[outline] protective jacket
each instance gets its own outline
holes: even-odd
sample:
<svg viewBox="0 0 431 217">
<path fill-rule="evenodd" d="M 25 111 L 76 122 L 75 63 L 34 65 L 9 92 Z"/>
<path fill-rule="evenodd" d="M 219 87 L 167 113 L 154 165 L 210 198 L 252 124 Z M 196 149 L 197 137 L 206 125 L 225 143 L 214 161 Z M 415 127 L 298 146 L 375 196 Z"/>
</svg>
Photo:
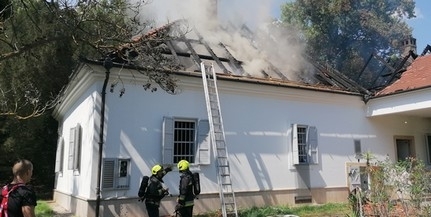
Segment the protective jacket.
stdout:
<svg viewBox="0 0 431 217">
<path fill-rule="evenodd" d="M 193 192 L 193 177 L 192 173 L 188 170 L 186 171 L 184 171 L 180 177 L 179 193 L 178 202 L 180 204 L 183 206 L 193 206 L 194 204 L 194 197 L 195 199 Z"/>
<path fill-rule="evenodd" d="M 154 175 L 153 174 L 150 178 L 148 187 L 147 192 L 145 203 L 152 204 L 158 206 L 160 206 L 160 203 L 161 199 L 168 195 L 168 191 L 164 189 L 162 184 L 163 182 L 163 180 L 158 178 Z"/>
</svg>

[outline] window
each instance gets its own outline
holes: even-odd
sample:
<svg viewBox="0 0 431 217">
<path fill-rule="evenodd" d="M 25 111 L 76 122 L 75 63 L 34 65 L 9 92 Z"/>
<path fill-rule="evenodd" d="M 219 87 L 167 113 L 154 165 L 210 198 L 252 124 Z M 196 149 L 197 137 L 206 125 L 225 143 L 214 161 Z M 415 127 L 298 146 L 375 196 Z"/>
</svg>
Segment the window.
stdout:
<svg viewBox="0 0 431 217">
<path fill-rule="evenodd" d="M 63 170 L 64 151 L 64 141 L 63 137 L 59 137 L 58 143 L 57 146 L 56 159 L 55 168 L 55 172 L 61 174 L 62 174 Z"/>
<path fill-rule="evenodd" d="M 294 162 L 294 164 L 318 164 L 318 144 L 317 140 L 318 136 L 316 127 L 311 126 L 294 124 L 292 127 L 292 151 Z"/>
<path fill-rule="evenodd" d="M 426 134 L 425 137 L 425 142 L 427 150 L 428 158 L 428 163 L 431 164 L 431 134 Z"/>
<path fill-rule="evenodd" d="M 70 170 L 74 170 L 74 172 L 78 172 L 80 171 L 81 151 L 81 127 L 78 123 L 75 127 L 70 129 L 69 147 L 68 162 L 68 169 Z"/>
<path fill-rule="evenodd" d="M 208 120 L 203 120 L 197 121 L 196 119 L 186 118 L 179 118 L 165 117 L 163 121 L 163 162 L 165 164 L 173 164 L 178 162 L 183 159 L 187 160 L 191 163 L 200 164 L 210 164 L 210 148 L 209 127 Z"/>
<path fill-rule="evenodd" d="M 107 158 L 103 160 L 103 168 L 102 185 L 102 189 L 128 189 L 130 185 L 130 159 Z"/>
<path fill-rule="evenodd" d="M 196 127 L 196 122 L 192 120 L 175 120 L 174 123 L 174 153 L 173 155 L 174 159 L 174 163 L 176 163 L 183 159 L 184 159 L 190 162 L 194 162 L 195 135 Z"/>
<path fill-rule="evenodd" d="M 397 162 L 398 161 L 404 161 L 408 158 L 412 158 L 411 157 L 415 158 L 415 152 L 414 137 L 412 136 L 394 136 L 396 151 Z"/>
</svg>

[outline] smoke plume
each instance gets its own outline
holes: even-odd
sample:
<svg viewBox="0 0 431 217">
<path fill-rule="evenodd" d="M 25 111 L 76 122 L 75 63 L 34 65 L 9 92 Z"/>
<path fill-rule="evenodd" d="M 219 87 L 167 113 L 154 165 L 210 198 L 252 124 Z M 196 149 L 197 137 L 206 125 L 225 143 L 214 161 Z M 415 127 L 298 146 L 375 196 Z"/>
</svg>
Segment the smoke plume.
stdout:
<svg viewBox="0 0 431 217">
<path fill-rule="evenodd" d="M 237 59 L 242 61 L 244 70 L 249 74 L 256 76 L 262 76 L 261 71 L 269 72 L 271 67 L 276 67 L 290 80 L 298 80 L 298 78 L 309 77 L 304 74 L 307 64 L 303 56 L 303 44 L 300 39 L 300 34 L 295 29 L 279 28 L 275 28 L 274 26 L 278 19 L 272 15 L 272 1 L 276 1 L 280 2 L 280 0 L 221 0 L 217 1 L 213 0 L 153 0 L 144 7 L 142 12 L 147 20 L 151 19 L 155 28 L 162 26 L 180 19 L 186 19 L 192 27 L 197 29 L 207 43 L 215 45 L 222 42 L 233 55 Z"/>
</svg>

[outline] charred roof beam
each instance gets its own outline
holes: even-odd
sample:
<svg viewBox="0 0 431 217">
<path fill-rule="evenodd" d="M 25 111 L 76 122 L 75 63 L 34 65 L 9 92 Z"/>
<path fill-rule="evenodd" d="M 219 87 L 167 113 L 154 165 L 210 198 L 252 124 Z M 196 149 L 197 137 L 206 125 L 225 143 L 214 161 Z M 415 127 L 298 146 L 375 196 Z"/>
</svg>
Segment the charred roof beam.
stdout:
<svg viewBox="0 0 431 217">
<path fill-rule="evenodd" d="M 421 55 L 422 56 L 424 56 L 426 53 L 431 52 L 431 46 L 427 44 L 427 45 Z"/>
<path fill-rule="evenodd" d="M 179 57 L 192 57 L 193 55 L 191 53 L 183 52 L 176 52 L 176 56 Z M 198 58 L 208 60 L 213 60 L 213 57 L 211 56 L 199 54 L 196 54 Z M 230 60 L 231 59 L 223 58 L 217 58 L 222 62 L 227 62 L 227 64 Z M 170 52 L 166 52 L 163 54 L 173 54 Z"/>
<path fill-rule="evenodd" d="M 167 45 L 169 49 L 171 54 L 174 56 L 176 63 L 178 63 L 179 65 L 180 61 L 178 57 L 177 52 L 175 50 L 174 46 L 173 46 L 171 41 L 166 41 L 166 45 Z"/>
<path fill-rule="evenodd" d="M 394 72 L 397 70 L 390 65 L 381 57 L 374 53 L 372 55 L 378 60 L 391 70 Z"/>
<path fill-rule="evenodd" d="M 182 36 L 182 38 L 184 41 L 184 42 L 189 50 L 190 50 L 192 58 L 194 61 L 198 69 L 200 69 L 200 65 L 201 61 L 199 56 L 194 49 L 191 44 L 190 41 L 186 40 L 185 36 Z"/>
<path fill-rule="evenodd" d="M 371 93 L 369 91 L 346 76 L 339 72 L 335 69 L 331 67 L 327 64 L 324 66 L 318 63 L 315 63 L 319 66 L 318 68 L 323 71 L 327 74 L 333 79 L 337 82 L 339 83 L 346 88 L 352 91 L 357 91 L 367 94 Z"/>
<path fill-rule="evenodd" d="M 357 78 L 356 79 L 357 82 L 359 82 L 361 77 L 362 77 L 362 75 L 364 72 L 366 68 L 370 62 L 373 56 L 372 54 L 371 54 L 368 59 L 366 63 L 360 72 Z"/>
<path fill-rule="evenodd" d="M 204 45 L 207 50 L 213 58 L 214 60 L 219 66 L 223 71 L 225 73 L 230 74 L 230 73 L 223 64 L 218 57 L 210 47 L 203 39 L 200 33 L 196 30 L 195 31 L 199 38 L 200 43 Z"/>
<path fill-rule="evenodd" d="M 218 44 L 225 50 L 226 54 L 227 55 L 229 60 L 228 62 L 230 66 L 234 69 L 235 69 L 239 70 L 240 74 L 240 75 L 244 75 L 249 76 L 249 74 L 245 72 L 243 68 L 242 67 L 241 62 L 236 59 L 229 51 L 225 45 L 221 43 Z"/>
</svg>

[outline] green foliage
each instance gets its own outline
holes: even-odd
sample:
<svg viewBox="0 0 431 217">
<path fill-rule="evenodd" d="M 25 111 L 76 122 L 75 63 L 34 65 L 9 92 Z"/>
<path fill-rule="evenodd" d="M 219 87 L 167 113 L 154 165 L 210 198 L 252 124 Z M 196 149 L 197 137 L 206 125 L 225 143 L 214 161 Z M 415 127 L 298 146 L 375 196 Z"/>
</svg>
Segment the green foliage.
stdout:
<svg viewBox="0 0 431 217">
<path fill-rule="evenodd" d="M 240 217 L 262 217 L 282 215 L 297 215 L 303 217 L 310 217 L 333 216 L 345 216 L 351 214 L 348 204 L 338 203 L 330 203 L 322 205 L 300 205 L 292 207 L 286 206 L 276 206 L 254 207 L 237 211 Z M 220 212 L 213 212 L 197 215 L 195 217 L 217 217 L 221 216 Z"/>
<path fill-rule="evenodd" d="M 11 169 L 14 163 L 17 159 L 24 158 L 28 159 L 33 162 L 34 166 L 33 177 L 29 184 L 33 185 L 39 199 L 47 199 L 51 197 L 51 194 L 54 183 L 54 174 L 55 156 L 57 132 L 57 123 L 48 113 L 39 117 L 27 120 L 20 120 L 9 118 L 1 118 L 0 123 L 0 152 L 2 153 L 0 156 L 0 174 L 3 174 L 0 178 L 0 183 L 4 184 L 12 181 L 13 177 Z"/>
<path fill-rule="evenodd" d="M 36 216 L 41 217 L 50 217 L 54 216 L 55 213 L 46 201 L 39 201 L 41 200 L 37 201 L 37 205 L 35 209 L 35 212 Z"/>
<path fill-rule="evenodd" d="M 401 41 L 407 38 L 413 32 L 403 19 L 403 17 L 411 18 L 414 17 L 414 11 L 415 3 L 411 0 L 369 0 L 365 1 L 337 0 L 322 1 L 318 0 L 298 0 L 286 3 L 282 7 L 282 22 L 287 25 L 292 25 L 302 30 L 303 36 L 307 43 L 307 52 L 315 59 L 329 63 L 340 71 L 353 78 L 359 73 L 369 57 L 373 52 L 386 56 L 400 53 Z"/>
<path fill-rule="evenodd" d="M 159 49 L 146 46 L 151 42 L 158 43 L 168 35 L 163 34 L 153 35 L 148 38 L 137 40 L 132 37 L 149 30 L 148 26 L 141 23 L 150 23 L 139 18 L 139 11 L 142 5 L 141 0 L 134 3 L 122 0 L 82 1 L 54 1 L 10 0 L 9 4 L 1 3 L 0 14 L 3 18 L 0 23 L 0 115 L 9 116 L 20 119 L 24 119 L 38 116 L 53 108 L 59 100 L 58 94 L 67 82 L 69 77 L 81 58 L 96 60 L 102 60 L 109 55 L 116 55 L 118 63 L 129 63 L 133 61 L 128 52 L 133 49 L 133 59 L 147 60 L 145 65 L 153 69 L 170 64 L 170 59 L 164 58 Z M 144 72 L 163 89 L 173 92 L 175 85 L 167 74 L 151 72 Z"/>
<path fill-rule="evenodd" d="M 406 216 L 429 216 L 431 210 L 429 206 L 423 206 L 430 192 L 430 174 L 427 170 L 424 163 L 420 160 L 413 158 L 408 158 L 403 161 L 393 162 L 388 157 L 383 161 L 377 161 L 374 165 L 367 164 L 366 172 L 368 173 L 371 179 L 370 184 L 370 190 L 367 192 L 358 192 L 349 196 L 349 202 L 356 216 L 361 216 L 360 213 L 382 216 L 393 216 L 394 212 L 398 212 L 396 215 L 402 214 Z M 369 206 L 368 213 L 365 213 L 364 206 Z"/>
<path fill-rule="evenodd" d="M 32 184 L 35 188 L 39 198 L 49 198 L 54 184 L 54 172 L 57 131 L 57 123 L 50 115 L 50 111 L 58 102 L 60 90 L 68 83 L 71 74 L 82 56 L 97 60 L 105 56 L 119 46 L 132 41 L 132 36 L 146 30 L 146 26 L 141 24 L 138 17 L 139 3 L 132 5 L 123 0 L 79 1 L 10 0 L 1 2 L 0 7 L 0 148 L 1 154 L 0 159 L 0 183 L 6 183 L 12 180 L 11 168 L 14 161 L 20 158 L 26 158 L 34 162 L 34 170 Z"/>
<path fill-rule="evenodd" d="M 285 206 L 277 206 L 275 207 L 263 207 L 257 208 L 259 207 L 253 207 L 249 209 L 242 210 L 239 212 L 239 216 L 261 217 L 264 217 L 274 215 L 289 214 L 293 214 L 293 213 L 289 207 Z"/>
</svg>

